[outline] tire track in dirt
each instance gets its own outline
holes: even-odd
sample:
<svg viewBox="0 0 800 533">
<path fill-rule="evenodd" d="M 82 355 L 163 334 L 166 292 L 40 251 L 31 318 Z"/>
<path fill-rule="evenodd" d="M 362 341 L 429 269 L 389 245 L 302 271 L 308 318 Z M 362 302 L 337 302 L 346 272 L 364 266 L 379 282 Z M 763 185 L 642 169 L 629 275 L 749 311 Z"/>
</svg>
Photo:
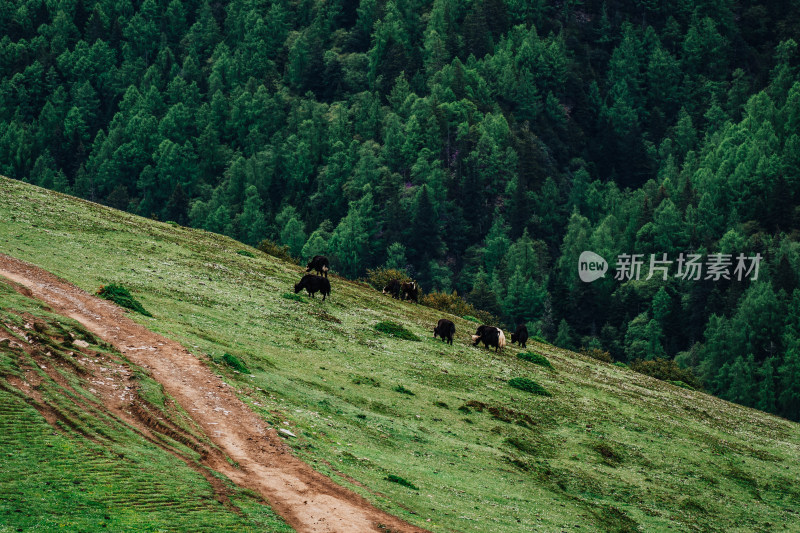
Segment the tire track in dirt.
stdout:
<svg viewBox="0 0 800 533">
<path fill-rule="evenodd" d="M 26 288 L 32 296 L 46 303 L 56 312 L 78 321 L 91 332 L 112 345 L 134 363 L 149 370 L 152 375 L 198 424 L 213 443 L 240 467 L 236 468 L 218 454 L 209 454 L 204 461 L 207 466 L 225 475 L 238 485 L 254 490 L 264 496 L 276 512 L 298 531 L 317 533 L 383 531 L 420 532 L 424 531 L 378 509 L 360 496 L 338 485 L 295 457 L 274 430 L 270 428 L 237 397 L 232 389 L 178 343 L 156 334 L 129 319 L 120 307 L 94 296 L 42 269 L 0 253 L 0 274 Z"/>
</svg>

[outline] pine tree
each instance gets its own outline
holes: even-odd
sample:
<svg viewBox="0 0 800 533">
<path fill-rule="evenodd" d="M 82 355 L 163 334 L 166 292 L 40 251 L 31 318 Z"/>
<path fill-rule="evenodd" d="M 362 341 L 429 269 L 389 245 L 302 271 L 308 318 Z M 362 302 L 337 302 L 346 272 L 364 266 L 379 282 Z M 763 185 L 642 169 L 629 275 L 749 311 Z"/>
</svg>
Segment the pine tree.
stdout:
<svg viewBox="0 0 800 533">
<path fill-rule="evenodd" d="M 387 258 L 383 268 L 389 269 L 406 270 L 407 267 L 406 250 L 405 246 L 398 242 L 394 242 L 387 250 Z"/>
<path fill-rule="evenodd" d="M 267 235 L 268 229 L 265 215 L 263 210 L 264 204 L 255 186 L 249 185 L 245 192 L 245 199 L 242 212 L 239 217 L 240 240 L 250 245 L 255 246 L 263 240 Z"/>
<path fill-rule="evenodd" d="M 330 221 L 326 219 L 319 226 L 308 238 L 301 251 L 301 255 L 303 259 L 308 260 L 317 255 L 328 255 L 329 242 L 331 237 L 332 225 Z"/>
</svg>

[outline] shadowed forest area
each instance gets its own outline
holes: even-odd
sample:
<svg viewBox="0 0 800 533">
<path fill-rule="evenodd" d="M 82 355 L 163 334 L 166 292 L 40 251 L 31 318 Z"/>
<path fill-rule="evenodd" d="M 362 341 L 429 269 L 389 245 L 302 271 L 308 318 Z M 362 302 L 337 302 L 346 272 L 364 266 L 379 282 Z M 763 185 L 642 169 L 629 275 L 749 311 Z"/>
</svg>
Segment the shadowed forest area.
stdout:
<svg viewBox="0 0 800 533">
<path fill-rule="evenodd" d="M 723 398 L 800 420 L 800 197 L 800 50 L 792 37 L 800 34 L 799 1 L 589 1 L 451 0 L 345 1 L 13 0 L 0 3 L 0 174 L 139 214 L 222 233 L 254 246 L 268 238 L 299 259 L 327 254 L 333 271 L 354 279 L 370 268 L 401 268 L 428 292 L 456 292 L 474 305 L 565 348 L 600 352 L 627 363 L 664 359 L 696 374 L 705 389 Z M 763 257 L 757 280 L 685 279 L 673 276 L 624 281 L 608 276 L 588 285 L 577 277 L 578 255 L 591 249 L 612 264 L 619 254 L 725 254 Z"/>
</svg>

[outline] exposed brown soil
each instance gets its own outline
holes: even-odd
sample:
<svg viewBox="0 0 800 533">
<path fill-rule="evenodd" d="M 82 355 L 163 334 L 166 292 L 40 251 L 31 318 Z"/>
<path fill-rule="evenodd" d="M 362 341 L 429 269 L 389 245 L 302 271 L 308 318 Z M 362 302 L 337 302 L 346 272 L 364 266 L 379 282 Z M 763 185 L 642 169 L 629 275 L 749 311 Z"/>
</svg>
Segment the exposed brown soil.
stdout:
<svg viewBox="0 0 800 533">
<path fill-rule="evenodd" d="M 204 436 L 200 439 L 183 430 L 151 416 L 143 405 L 124 401 L 113 401 L 120 393 L 101 394 L 108 408 L 123 416 L 127 422 L 170 436 L 201 453 L 203 465 L 223 474 L 236 484 L 259 492 L 291 526 L 302 532 L 359 532 L 376 531 L 419 532 L 424 531 L 378 509 L 360 496 L 338 485 L 295 457 L 274 430 L 240 400 L 231 388 L 179 344 L 152 332 L 129 319 L 123 310 L 111 303 L 93 296 L 44 270 L 0 253 L 0 274 L 18 284 L 26 295 L 43 301 L 55 312 L 76 320 L 104 341 L 110 343 L 133 363 L 147 369 L 192 419 Z M 210 440 L 211 446 L 205 445 L 201 440 Z M 239 466 L 232 466 L 225 456 Z"/>
</svg>

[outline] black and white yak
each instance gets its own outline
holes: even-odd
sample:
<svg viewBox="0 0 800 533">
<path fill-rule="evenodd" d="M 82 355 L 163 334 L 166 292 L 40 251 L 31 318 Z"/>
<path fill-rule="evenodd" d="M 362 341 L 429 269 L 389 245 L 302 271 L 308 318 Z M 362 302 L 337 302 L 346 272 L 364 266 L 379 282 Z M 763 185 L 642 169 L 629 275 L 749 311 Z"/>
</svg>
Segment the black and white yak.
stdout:
<svg viewBox="0 0 800 533">
<path fill-rule="evenodd" d="M 487 348 L 494 346 L 496 348 L 496 352 L 505 347 L 506 341 L 505 336 L 501 329 L 492 326 L 482 325 L 477 328 L 476 334 L 471 337 L 474 342 L 473 346 L 477 346 L 482 341 Z"/>
</svg>

